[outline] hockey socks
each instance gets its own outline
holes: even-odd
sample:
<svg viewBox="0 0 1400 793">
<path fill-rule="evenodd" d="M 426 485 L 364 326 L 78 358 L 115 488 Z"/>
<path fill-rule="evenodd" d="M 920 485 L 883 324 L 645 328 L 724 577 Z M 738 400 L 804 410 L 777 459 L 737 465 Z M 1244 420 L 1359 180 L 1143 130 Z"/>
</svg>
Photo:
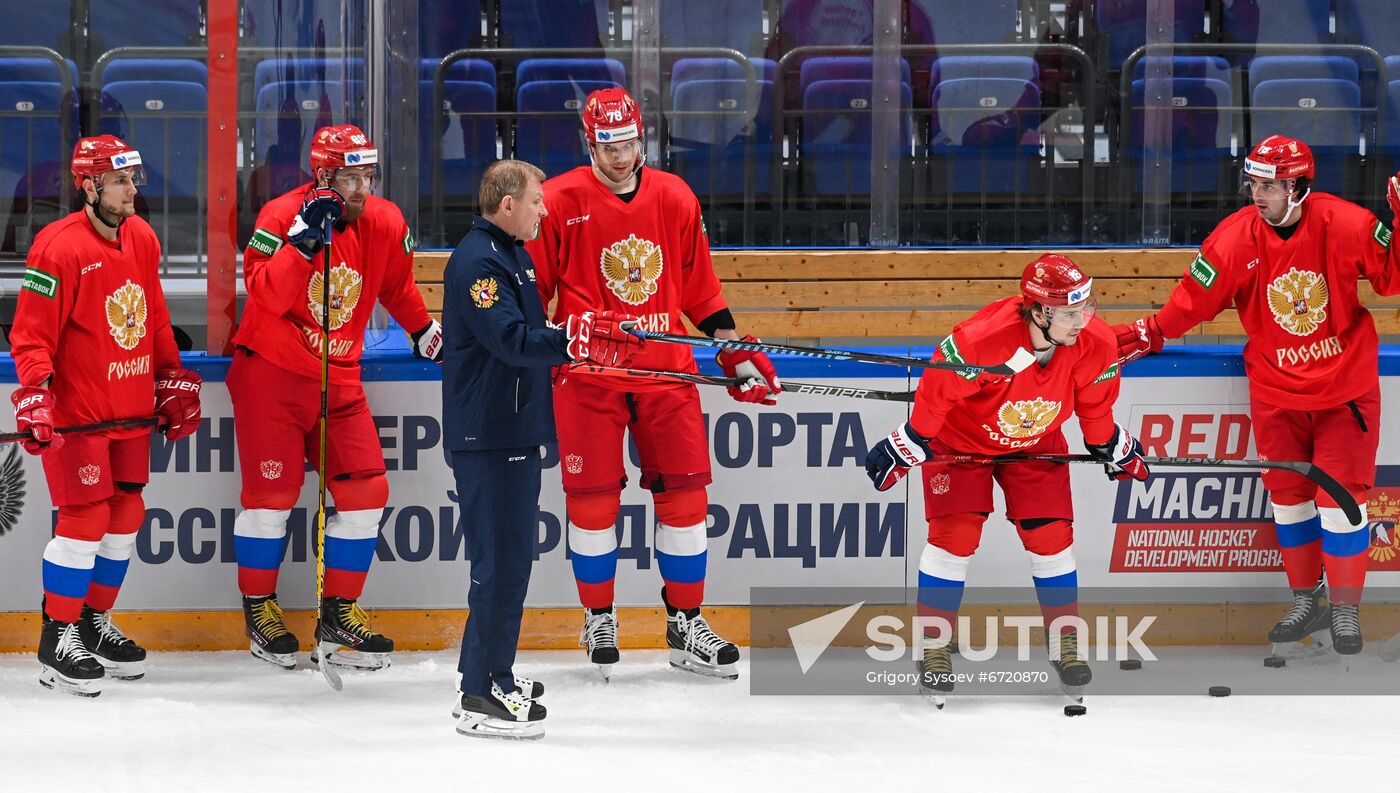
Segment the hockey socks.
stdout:
<svg viewBox="0 0 1400 793">
<path fill-rule="evenodd" d="M 235 519 L 234 536 L 235 557 L 238 567 L 238 584 L 241 595 L 261 597 L 272 594 L 277 589 L 278 573 L 288 544 L 286 526 L 291 510 L 245 509 Z"/>
<path fill-rule="evenodd" d="M 1295 505 L 1283 505 L 1272 503 L 1278 543 L 1290 588 L 1294 590 L 1309 590 L 1313 588 L 1321 575 L 1323 560 L 1322 536 L 1323 530 L 1321 518 L 1313 501 Z"/>
<path fill-rule="evenodd" d="M 667 600 L 675 608 L 685 610 L 697 608 L 702 605 L 707 562 L 707 546 L 706 523 L 702 522 L 693 525 L 680 527 L 661 524 L 657 526 L 655 536 L 655 553 L 660 574 L 664 581 Z"/>
<path fill-rule="evenodd" d="M 572 567 L 582 606 L 592 609 L 605 609 L 613 605 L 618 553 L 616 533 L 613 525 L 597 530 L 586 529 L 570 521 L 569 526 L 569 546 L 572 556 Z"/>
</svg>

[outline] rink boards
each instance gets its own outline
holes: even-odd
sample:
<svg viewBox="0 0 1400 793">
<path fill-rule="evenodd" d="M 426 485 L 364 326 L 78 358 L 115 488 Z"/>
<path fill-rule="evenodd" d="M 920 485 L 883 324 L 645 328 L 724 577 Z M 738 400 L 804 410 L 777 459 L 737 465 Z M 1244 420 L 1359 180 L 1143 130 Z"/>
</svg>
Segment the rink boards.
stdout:
<svg viewBox="0 0 1400 793">
<path fill-rule="evenodd" d="M 744 607 L 751 586 L 913 586 L 926 532 L 921 478 L 914 476 L 887 493 L 876 493 L 863 471 L 865 450 L 908 416 L 906 403 L 787 392 L 776 408 L 738 404 L 721 388 L 700 387 L 713 456 L 707 602 Z M 1147 483 L 1111 483 L 1096 465 L 1072 467 L 1079 582 L 1085 587 L 1170 587 L 1188 602 L 1191 588 L 1240 587 L 1239 602 L 1275 601 L 1283 581 L 1266 496 L 1254 472 L 1192 469 L 1157 470 Z M 414 610 L 423 617 L 464 607 L 468 577 L 464 537 L 474 518 L 457 504 L 441 443 L 439 373 L 401 351 L 369 352 L 365 372 L 366 388 L 386 457 L 392 496 L 363 601 L 372 608 Z M 239 489 L 231 407 L 223 381 L 228 359 L 189 356 L 186 361 L 205 376 L 204 423 L 197 435 L 169 446 L 155 439 L 146 516 L 119 607 L 129 610 L 193 612 L 220 623 L 232 616 L 208 613 L 237 608 L 232 533 Z M 1254 457 L 1245 380 L 1236 348 L 1190 348 L 1129 365 L 1116 411 L 1155 456 Z M 40 558 L 54 520 L 39 462 L 12 445 L 0 451 L 0 581 L 0 612 L 31 612 L 40 595 Z M 1378 483 L 1371 505 L 1370 583 L 1393 586 L 1400 582 L 1400 451 L 1391 440 L 1400 418 L 1393 381 L 1400 376 L 1400 351 L 1386 350 L 1381 363 L 1384 400 Z M 529 605 L 542 620 L 550 609 L 578 607 L 569 561 L 558 452 L 548 449 Z M 655 607 L 660 583 L 651 546 L 651 498 L 635 486 L 638 471 L 632 454 L 620 520 L 619 605 Z M 314 603 L 315 476 L 308 473 L 279 587 L 280 600 L 291 610 Z M 1018 586 L 1027 583 L 1028 561 L 1011 525 L 997 515 L 988 520 L 968 580 L 972 586 Z M 779 360 L 778 369 L 788 380 L 902 391 L 917 383 L 906 370 L 842 362 Z M 0 373 L 7 393 L 15 387 L 13 366 L 6 355 Z M 428 632 L 450 642 L 452 617 Z M 1081 448 L 1073 419 L 1066 427 L 1073 452 Z M 708 355 L 700 355 L 702 372 L 717 371 Z M 887 353 L 910 354 L 908 348 L 880 348 Z"/>
</svg>

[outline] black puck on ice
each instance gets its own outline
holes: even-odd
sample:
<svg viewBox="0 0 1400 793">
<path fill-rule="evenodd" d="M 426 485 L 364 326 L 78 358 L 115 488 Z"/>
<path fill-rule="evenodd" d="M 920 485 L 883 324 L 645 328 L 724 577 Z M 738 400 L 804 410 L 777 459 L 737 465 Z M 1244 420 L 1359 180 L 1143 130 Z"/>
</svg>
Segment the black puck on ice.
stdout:
<svg viewBox="0 0 1400 793">
<path fill-rule="evenodd" d="M 1085 715 L 1087 713 L 1087 709 L 1084 705 L 1074 704 L 1064 706 L 1064 714 L 1069 717 Z"/>
<path fill-rule="evenodd" d="M 1269 655 L 1264 660 L 1264 666 L 1267 668 L 1284 668 L 1287 662 L 1286 658 L 1273 655 Z"/>
<path fill-rule="evenodd" d="M 1212 697 L 1228 697 L 1231 693 L 1231 689 L 1226 686 L 1211 686 L 1208 690 L 1209 695 Z"/>
<path fill-rule="evenodd" d="M 1119 668 L 1126 671 L 1139 670 L 1142 668 L 1142 661 L 1138 659 L 1124 659 L 1119 661 Z"/>
</svg>

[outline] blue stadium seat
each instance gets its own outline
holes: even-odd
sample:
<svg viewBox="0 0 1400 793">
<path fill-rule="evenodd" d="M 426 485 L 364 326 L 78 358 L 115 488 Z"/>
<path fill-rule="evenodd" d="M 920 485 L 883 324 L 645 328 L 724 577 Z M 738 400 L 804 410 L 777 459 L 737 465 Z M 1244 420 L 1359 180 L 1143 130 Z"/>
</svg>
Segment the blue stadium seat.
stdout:
<svg viewBox="0 0 1400 793">
<path fill-rule="evenodd" d="M 1249 69 L 1249 91 L 1252 96 L 1259 83 L 1274 80 L 1318 79 L 1323 80 L 1339 80 L 1355 83 L 1359 82 L 1359 71 L 1357 63 L 1349 57 L 1343 56 L 1260 56 L 1255 58 Z"/>
<path fill-rule="evenodd" d="M 1027 185 L 1031 163 L 1039 148 L 1038 128 L 1041 120 L 1041 99 L 1039 87 L 1035 83 L 1022 79 L 977 77 L 949 79 L 945 76 L 933 90 L 931 103 L 934 113 L 930 154 L 943 160 L 946 189 L 959 193 L 1010 193 L 1022 191 Z"/>
<path fill-rule="evenodd" d="M 482 28 L 482 0 L 418 0 L 416 4 L 419 29 L 419 55 L 425 58 L 439 59 L 456 50 L 479 46 L 483 39 Z"/>
<path fill-rule="evenodd" d="M 691 0 L 660 0 L 661 44 L 667 47 L 721 47 L 730 48 L 747 55 L 762 53 L 766 44 L 766 38 L 763 32 L 763 13 L 765 0 L 711 0 L 702 3 Z"/>
<path fill-rule="evenodd" d="M 150 198 L 166 200 L 195 197 L 199 192 L 199 176 L 204 155 L 208 100 L 206 87 L 198 83 L 139 80 L 106 83 L 102 93 L 103 130 L 116 134 L 140 149 L 148 181 L 142 191 Z"/>
<path fill-rule="evenodd" d="M 1392 154 L 1400 154 L 1400 54 L 1385 58 L 1385 62 L 1388 79 L 1388 85 L 1382 88 L 1385 111 L 1382 117 L 1384 121 L 1379 131 L 1381 147 Z"/>
<path fill-rule="evenodd" d="M 1239 119 L 1230 84 L 1222 80 L 1196 77 L 1176 77 L 1171 83 L 1171 134 L 1172 176 L 1170 189 L 1174 193 L 1193 193 L 1214 196 L 1221 188 L 1222 165 L 1230 155 L 1231 138 Z M 1144 149 L 1145 113 L 1143 107 L 1147 82 L 1140 79 L 1132 82 L 1132 119 L 1130 148 L 1124 154 L 1127 165 L 1133 172 L 1134 183 L 1141 187 L 1144 177 L 1139 163 L 1146 155 Z"/>
<path fill-rule="evenodd" d="M 420 82 L 420 122 L 419 127 L 420 173 L 420 194 L 431 195 L 435 170 L 441 171 L 442 196 L 476 195 L 481 171 L 497 157 L 496 123 L 493 118 L 452 117 L 462 113 L 494 113 L 496 109 L 496 88 L 494 82 L 447 80 L 443 87 L 443 114 L 434 116 L 431 112 L 433 86 L 431 80 Z M 433 163 L 433 130 L 442 140 L 442 163 Z"/>
<path fill-rule="evenodd" d="M 311 136 L 322 126 L 349 123 L 361 116 L 365 94 L 363 81 L 351 80 L 335 84 L 316 81 L 276 82 L 264 86 L 255 96 L 254 154 L 256 164 L 271 161 L 297 163 L 304 167 L 309 155 Z"/>
<path fill-rule="evenodd" d="M 872 82 L 866 80 L 819 80 L 808 86 L 803 95 L 804 129 L 802 157 L 809 165 L 810 184 L 806 193 L 828 196 L 869 195 L 871 187 L 872 126 L 871 121 Z M 911 154 L 911 119 L 908 112 L 901 114 L 900 134 L 901 146 L 893 155 L 903 157 Z M 901 108 L 908 110 L 912 104 L 912 90 L 907 82 L 901 85 Z M 812 114 L 806 111 L 827 111 Z"/>
<path fill-rule="evenodd" d="M 296 48 L 341 47 L 347 46 L 343 16 L 360 19 L 363 12 L 362 3 L 351 0 L 243 0 L 242 30 L 249 45 L 260 47 Z"/>
<path fill-rule="evenodd" d="M 1149 0 L 1113 0 L 1113 2 L 1099 2 L 1095 4 L 1095 26 L 1102 39 L 1105 60 L 1097 64 L 1102 68 L 1118 70 L 1131 52 L 1146 43 L 1146 11 Z M 1206 3 L 1201 0 L 1175 0 L 1173 42 L 1188 43 L 1204 36 L 1205 10 Z"/>
<path fill-rule="evenodd" d="M 445 75 L 446 80 L 488 83 L 495 86 L 497 74 L 494 64 L 490 61 L 479 59 L 467 59 L 454 62 L 448 69 Z M 420 62 L 420 69 L 419 80 L 431 83 L 440 60 L 436 58 L 423 58 Z"/>
<path fill-rule="evenodd" d="M 1173 78 L 1195 78 L 1217 80 L 1232 84 L 1232 66 L 1227 58 L 1219 56 L 1178 55 L 1170 57 Z M 1160 56 L 1149 56 L 1138 60 L 1134 68 L 1132 77 L 1133 81 L 1146 79 L 1147 67 L 1157 61 Z"/>
<path fill-rule="evenodd" d="M 776 60 L 793 48 L 801 46 L 872 44 L 874 31 L 873 0 L 781 0 L 779 14 L 767 52 L 767 56 Z M 926 43 L 934 40 L 933 27 L 923 7 L 918 4 L 909 4 L 906 0 L 905 39 L 913 43 Z"/>
<path fill-rule="evenodd" d="M 60 167 L 67 155 L 60 132 L 61 86 L 55 82 L 9 81 L 0 76 L 0 212 L 20 216 L 39 199 L 57 203 L 60 186 L 42 174 L 63 171 Z M 67 147 L 70 151 L 75 138 L 68 137 Z M 6 225 L 17 225 L 12 217 Z"/>
<path fill-rule="evenodd" d="M 684 179 L 699 196 L 744 194 L 750 155 L 752 159 L 754 193 L 763 195 L 770 191 L 774 151 L 774 99 L 773 82 L 764 80 L 757 83 L 757 107 L 749 108 L 748 83 L 741 79 L 690 79 L 672 83 L 672 111 L 685 114 L 672 116 L 669 125 L 671 168 Z"/>
<path fill-rule="evenodd" d="M 89 29 L 96 40 L 98 50 L 104 51 L 123 46 L 170 47 L 198 45 L 201 38 L 201 0 L 99 0 L 89 5 Z"/>
<path fill-rule="evenodd" d="M 1360 87 L 1353 81 L 1329 79 L 1278 79 L 1261 82 L 1252 91 L 1252 137 L 1257 140 L 1271 134 L 1282 134 L 1305 141 L 1312 149 L 1318 162 L 1315 186 L 1320 190 L 1335 192 L 1345 185 L 1347 159 L 1358 154 L 1361 130 Z"/>
<path fill-rule="evenodd" d="M 567 113 L 553 117 L 519 118 L 516 123 L 514 138 L 515 157 L 535 164 L 551 177 L 589 162 L 581 131 L 580 113 L 586 96 L 593 91 L 617 85 L 610 81 L 578 80 L 542 80 L 519 85 L 516 94 L 516 108 L 519 113 Z"/>
<path fill-rule="evenodd" d="M 966 55 L 962 56 L 943 56 L 933 61 L 930 71 L 930 88 L 935 89 L 941 80 L 996 78 L 1019 79 L 1038 85 L 1040 81 L 1039 66 L 1033 58 L 1025 56 L 994 56 Z"/>
<path fill-rule="evenodd" d="M 71 45 L 64 43 L 69 32 L 72 0 L 48 0 L 38 3 L 27 0 L 0 0 L 0 15 L 10 23 L 0 26 L 0 46 L 38 46 L 53 49 L 64 55 L 71 54 Z"/>
<path fill-rule="evenodd" d="M 799 90 L 804 95 L 811 84 L 818 81 L 848 81 L 857 80 L 870 81 L 873 76 L 873 59 L 865 56 L 818 56 L 806 59 L 801 64 L 799 74 Z M 901 82 L 911 84 L 911 72 L 909 62 L 905 59 L 900 59 Z"/>
<path fill-rule="evenodd" d="M 193 83 L 206 86 L 208 81 L 208 70 L 204 63 L 197 60 L 165 58 L 119 58 L 109 62 L 99 77 L 103 85 L 112 83 L 144 80 Z"/>
<path fill-rule="evenodd" d="M 318 82 L 331 86 L 349 80 L 361 81 L 365 80 L 364 61 L 360 58 L 278 58 L 260 61 L 254 68 L 253 93 L 255 99 L 267 85 L 277 82 Z"/>
<path fill-rule="evenodd" d="M 0 58 L 0 81 L 11 82 L 24 82 L 53 83 L 57 86 L 61 81 L 61 74 L 58 68 L 50 59 L 43 58 L 18 57 L 20 58 Z M 76 90 L 78 86 L 79 75 L 76 63 L 71 59 L 65 59 L 69 72 L 70 85 Z"/>
<path fill-rule="evenodd" d="M 1330 22 L 1332 0 L 1234 0 L 1223 5 L 1222 29 L 1226 43 L 1289 43 L 1308 44 L 1331 43 Z"/>
<path fill-rule="evenodd" d="M 1339 43 L 1358 43 L 1375 49 L 1383 56 L 1400 55 L 1400 15 L 1393 0 L 1337 0 L 1336 17 L 1337 39 Z"/>
<path fill-rule="evenodd" d="M 588 48 L 601 46 L 601 34 L 606 34 L 608 27 L 608 0 L 500 0 L 500 33 L 501 46 L 519 48 Z"/>
<path fill-rule="evenodd" d="M 723 80 L 727 79 L 744 80 L 744 71 L 738 63 L 728 58 L 686 58 L 677 60 L 671 69 L 671 80 L 673 84 L 697 80 Z M 765 58 L 750 58 L 757 80 L 771 82 L 776 72 L 776 62 Z"/>
<path fill-rule="evenodd" d="M 620 61 L 608 58 L 585 59 L 581 58 L 564 59 L 560 58 L 539 58 L 522 60 L 516 68 L 516 85 L 521 86 L 531 82 L 544 81 L 579 81 L 608 82 L 624 86 L 626 81 L 624 66 Z"/>
<path fill-rule="evenodd" d="M 973 3 L 966 0 L 913 0 L 932 21 L 932 38 L 928 41 L 916 40 L 911 37 L 910 43 L 965 44 L 984 43 L 1000 43 L 1016 39 L 1019 0 L 979 0 Z"/>
</svg>

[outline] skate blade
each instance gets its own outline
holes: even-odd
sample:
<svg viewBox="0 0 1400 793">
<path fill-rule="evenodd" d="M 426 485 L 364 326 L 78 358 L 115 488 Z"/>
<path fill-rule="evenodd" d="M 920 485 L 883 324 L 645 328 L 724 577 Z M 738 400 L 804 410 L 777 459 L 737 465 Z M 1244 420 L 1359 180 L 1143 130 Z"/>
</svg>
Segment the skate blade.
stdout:
<svg viewBox="0 0 1400 793">
<path fill-rule="evenodd" d="M 1322 630 L 1306 636 L 1298 642 L 1288 642 L 1274 643 L 1271 648 L 1271 654 L 1288 660 L 1300 660 L 1321 658 L 1330 655 L 1333 645 L 1329 630 Z"/>
<path fill-rule="evenodd" d="M 76 696 L 87 698 L 95 698 L 102 693 L 101 683 L 102 679 L 80 680 L 66 677 L 49 667 L 42 665 L 39 683 L 45 688 Z"/>
<path fill-rule="evenodd" d="M 696 660 L 683 650 L 672 649 L 670 656 L 670 665 L 675 668 L 702 676 L 730 680 L 738 679 L 739 675 L 736 665 L 705 664 Z"/>
<path fill-rule="evenodd" d="M 511 740 L 538 740 L 544 736 L 544 726 L 542 721 L 532 722 L 513 722 L 473 712 L 463 712 L 457 723 L 456 730 L 461 735 L 472 737 Z"/>
<path fill-rule="evenodd" d="M 1396 634 L 1380 644 L 1379 649 L 1379 654 L 1383 661 L 1390 663 L 1400 661 L 1400 634 Z"/>
<path fill-rule="evenodd" d="M 920 688 L 920 692 L 927 701 L 939 710 L 944 709 L 947 699 L 946 692 L 942 692 L 937 690 Z"/>
<path fill-rule="evenodd" d="M 358 651 L 333 642 L 321 641 L 312 654 L 312 661 L 320 666 L 320 658 L 324 657 L 326 665 L 344 669 L 363 671 L 375 671 L 387 668 L 391 665 L 390 653 L 370 653 Z"/>
<path fill-rule="evenodd" d="M 295 655 L 290 653 L 286 654 L 282 654 L 272 653 L 254 644 L 250 644 L 250 654 L 256 658 L 283 669 L 292 670 L 296 669 L 297 663 Z"/>
<path fill-rule="evenodd" d="M 596 667 L 604 683 L 610 682 L 610 678 L 612 671 L 613 664 L 597 664 Z"/>
<path fill-rule="evenodd" d="M 143 678 L 146 674 L 145 661 L 125 662 L 116 662 L 97 656 L 105 671 L 107 676 L 117 680 L 132 681 Z"/>
<path fill-rule="evenodd" d="M 1077 704 L 1082 704 L 1083 700 L 1083 691 L 1086 686 L 1074 686 L 1061 684 L 1059 687 L 1061 692 L 1066 696 L 1073 700 Z"/>
</svg>

